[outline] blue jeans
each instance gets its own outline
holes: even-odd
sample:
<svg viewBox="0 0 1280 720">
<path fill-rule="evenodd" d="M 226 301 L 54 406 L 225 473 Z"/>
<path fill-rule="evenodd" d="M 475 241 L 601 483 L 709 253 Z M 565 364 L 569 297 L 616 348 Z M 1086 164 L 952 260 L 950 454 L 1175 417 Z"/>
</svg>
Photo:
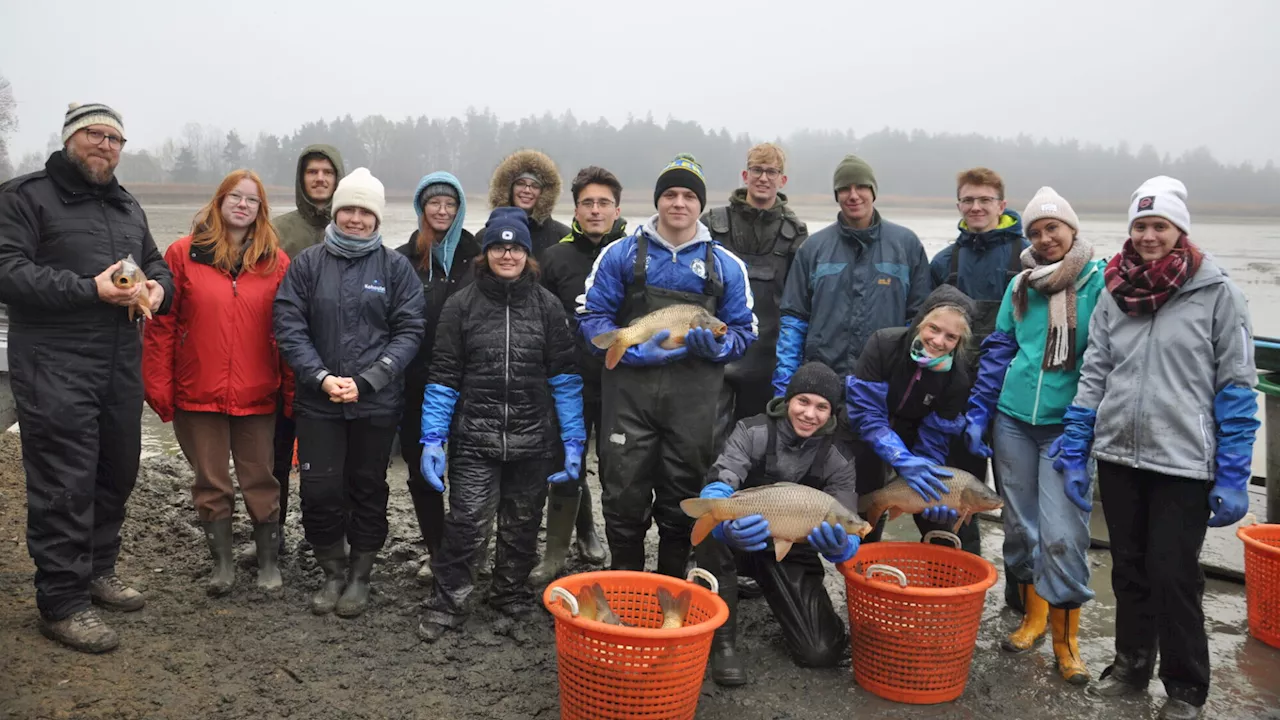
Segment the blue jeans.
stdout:
<svg viewBox="0 0 1280 720">
<path fill-rule="evenodd" d="M 1061 424 L 1034 426 L 997 412 L 994 426 L 994 458 L 1000 473 L 1003 494 L 1004 558 L 1012 577 L 1006 580 L 1022 583 L 1034 582 L 1036 592 L 1050 604 L 1057 607 L 1076 608 L 1095 596 L 1089 587 L 1090 569 L 1086 552 L 1090 545 L 1089 514 L 1080 510 L 1064 495 L 1065 481 L 1047 454 L 1051 444 L 1064 430 Z"/>
</svg>

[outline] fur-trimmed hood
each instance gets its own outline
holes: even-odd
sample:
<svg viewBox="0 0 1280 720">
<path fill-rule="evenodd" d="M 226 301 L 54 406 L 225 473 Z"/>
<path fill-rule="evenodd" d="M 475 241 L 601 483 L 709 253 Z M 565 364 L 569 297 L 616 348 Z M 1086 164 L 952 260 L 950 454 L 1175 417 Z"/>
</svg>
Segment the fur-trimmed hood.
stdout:
<svg viewBox="0 0 1280 720">
<path fill-rule="evenodd" d="M 549 156 L 539 151 L 526 149 L 515 152 L 503 160 L 496 168 L 491 180 L 489 192 L 490 209 L 513 206 L 511 189 L 516 178 L 523 173 L 528 172 L 537 176 L 543 182 L 543 190 L 530 214 L 533 220 L 541 223 L 550 217 L 560 196 L 562 185 L 560 175 L 556 166 Z"/>
</svg>

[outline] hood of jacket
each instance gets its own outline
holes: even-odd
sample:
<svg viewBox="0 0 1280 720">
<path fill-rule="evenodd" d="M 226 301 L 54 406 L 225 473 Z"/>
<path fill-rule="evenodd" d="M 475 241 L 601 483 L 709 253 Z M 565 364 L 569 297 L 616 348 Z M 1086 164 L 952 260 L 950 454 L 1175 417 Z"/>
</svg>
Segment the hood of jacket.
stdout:
<svg viewBox="0 0 1280 720">
<path fill-rule="evenodd" d="M 311 202 L 306 194 L 304 173 L 309 155 L 318 154 L 326 158 L 333 164 L 335 171 L 335 192 L 337 183 L 346 175 L 342 158 L 337 149 L 327 144 L 314 144 L 306 147 L 299 156 L 295 176 L 295 205 L 300 215 L 313 227 L 324 227 L 330 221 L 330 204 L 318 208 Z"/>
<path fill-rule="evenodd" d="M 418 198 L 426 187 L 433 184 L 445 184 L 453 187 L 458 196 L 458 211 L 443 240 L 434 244 L 432 248 L 432 255 L 448 273 L 451 268 L 454 252 L 460 241 L 465 220 L 466 208 L 466 197 L 460 181 L 449 172 L 437 171 L 424 176 L 419 182 L 415 191 L 412 203 L 416 213 L 420 227 L 424 208 Z M 411 239 L 415 244 L 420 231 L 415 231 Z M 429 275 L 434 271 L 429 270 Z"/>
<path fill-rule="evenodd" d="M 550 217 L 561 194 L 561 179 L 556 166 L 549 156 L 537 150 L 520 150 L 508 156 L 497 166 L 491 179 L 489 191 L 489 203 L 491 208 L 506 207 L 513 206 L 512 197 L 512 187 L 516 178 L 524 172 L 532 173 L 543 181 L 543 190 L 530 213 L 531 218 L 540 223 Z"/>
<path fill-rule="evenodd" d="M 766 414 L 778 424 L 780 440 L 790 446 L 800 445 L 806 440 L 816 438 L 833 433 L 836 426 L 838 409 L 833 408 L 828 421 L 822 426 L 809 438 L 802 439 L 796 434 L 788 416 L 787 408 L 788 402 L 785 397 L 775 397 L 766 404 Z"/>
<path fill-rule="evenodd" d="M 697 243 L 714 241 L 707 226 L 698 220 L 696 234 L 692 240 L 677 247 L 671 244 L 659 234 L 658 228 L 659 214 L 654 214 L 640 226 L 640 231 L 645 233 L 650 239 L 674 253 L 680 252 Z"/>
<path fill-rule="evenodd" d="M 971 232 L 963 218 L 958 224 L 959 234 L 956 241 L 959 246 L 970 248 L 980 253 L 1009 241 L 1023 236 L 1023 229 L 1021 219 L 1017 212 L 1010 209 L 1003 213 L 996 228 L 980 233 Z"/>
</svg>

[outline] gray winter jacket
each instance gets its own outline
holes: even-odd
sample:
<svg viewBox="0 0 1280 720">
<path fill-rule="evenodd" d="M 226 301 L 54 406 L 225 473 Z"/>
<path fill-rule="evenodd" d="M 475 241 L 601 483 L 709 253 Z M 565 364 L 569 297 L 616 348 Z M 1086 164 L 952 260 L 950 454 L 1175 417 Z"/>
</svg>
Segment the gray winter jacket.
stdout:
<svg viewBox="0 0 1280 720">
<path fill-rule="evenodd" d="M 1215 399 L 1220 391 L 1231 385 L 1253 388 L 1257 383 L 1250 318 L 1244 295 L 1207 254 L 1195 275 L 1154 314 L 1135 318 L 1122 312 L 1109 292 L 1102 293 L 1089 324 L 1089 339 L 1074 404 L 1097 412 L 1092 454 L 1096 459 L 1174 476 L 1206 480 L 1214 479 L 1217 430 Z"/>
</svg>

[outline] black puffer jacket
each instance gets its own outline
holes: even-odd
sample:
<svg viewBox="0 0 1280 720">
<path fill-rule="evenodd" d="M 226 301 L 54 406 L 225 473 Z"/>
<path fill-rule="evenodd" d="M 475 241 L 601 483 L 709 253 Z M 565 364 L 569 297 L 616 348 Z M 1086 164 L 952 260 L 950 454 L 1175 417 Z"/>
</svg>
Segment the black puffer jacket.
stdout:
<svg viewBox="0 0 1280 720">
<path fill-rule="evenodd" d="M 449 438 L 450 454 L 508 461 L 552 457 L 559 445 L 556 412 L 549 379 L 562 374 L 577 374 L 573 343 L 564 311 L 558 299 L 539 284 L 529 271 L 513 282 L 504 283 L 487 271 L 477 267 L 475 283 L 450 296 L 440 316 L 431 367 L 430 383 L 458 391 Z"/>
<path fill-rule="evenodd" d="M 423 287 L 425 306 L 425 331 L 416 356 L 406 371 L 406 385 L 411 399 L 416 394 L 419 407 L 429 372 L 437 325 L 442 310 L 449 297 L 468 286 L 474 281 L 473 262 L 480 253 L 480 246 L 470 232 L 463 230 L 454 252 L 450 270 L 446 273 L 439 261 L 433 258 L 433 273 L 423 269 L 417 246 L 419 231 L 415 230 L 406 244 L 396 249 L 410 261 Z"/>
</svg>

